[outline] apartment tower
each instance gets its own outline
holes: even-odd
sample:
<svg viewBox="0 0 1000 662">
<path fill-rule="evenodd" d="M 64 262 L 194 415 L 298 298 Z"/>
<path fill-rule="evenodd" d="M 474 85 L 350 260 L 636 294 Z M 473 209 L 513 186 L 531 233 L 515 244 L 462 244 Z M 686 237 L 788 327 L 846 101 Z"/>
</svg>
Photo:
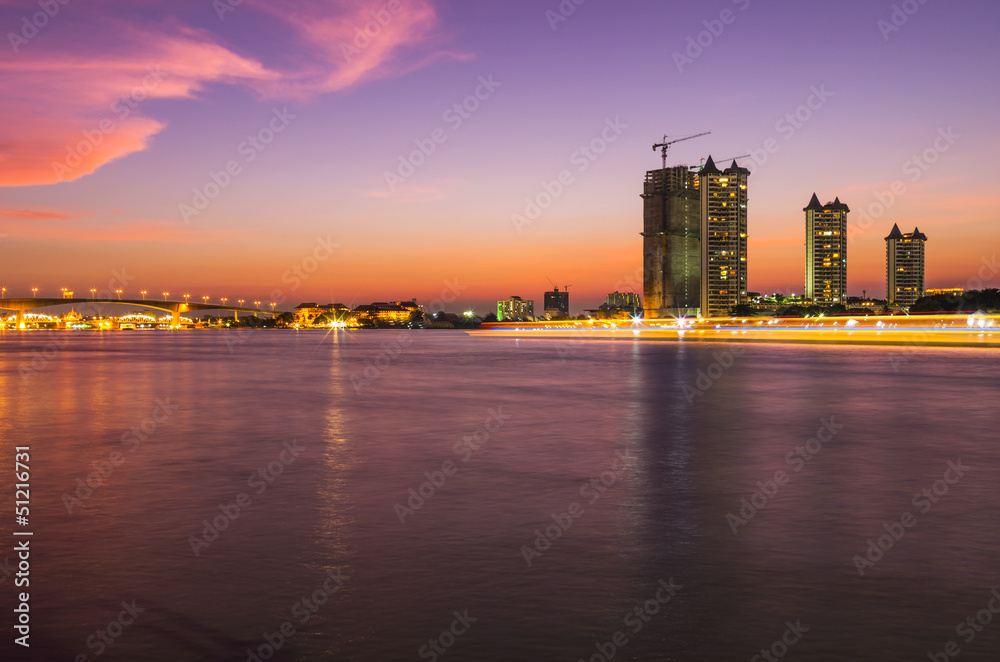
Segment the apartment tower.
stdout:
<svg viewBox="0 0 1000 662">
<path fill-rule="evenodd" d="M 738 166 L 735 159 L 730 167 L 720 171 L 710 155 L 703 168 L 698 173 L 701 205 L 700 220 L 701 257 L 700 296 L 701 315 L 705 317 L 725 316 L 730 314 L 732 307 L 747 304 L 747 211 L 749 170 Z"/>
<path fill-rule="evenodd" d="M 889 235 L 885 238 L 887 245 L 887 303 L 903 306 L 910 306 L 924 295 L 925 251 L 924 245 L 928 238 L 916 228 L 912 233 L 902 234 L 896 223 Z"/>
<path fill-rule="evenodd" d="M 849 207 L 839 201 L 839 196 L 834 202 L 821 205 L 815 192 L 808 206 L 804 208 L 805 220 L 806 261 L 805 270 L 805 298 L 822 305 L 845 304 L 847 295 L 847 215 L 850 211 Z"/>
</svg>

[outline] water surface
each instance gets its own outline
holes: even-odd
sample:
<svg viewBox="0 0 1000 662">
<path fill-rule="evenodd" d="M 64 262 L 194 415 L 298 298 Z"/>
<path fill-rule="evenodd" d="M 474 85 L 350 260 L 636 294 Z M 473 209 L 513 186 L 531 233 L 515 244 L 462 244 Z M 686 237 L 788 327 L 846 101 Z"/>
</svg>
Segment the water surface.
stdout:
<svg viewBox="0 0 1000 662">
<path fill-rule="evenodd" d="M 1000 466 L 997 355 L 985 350 L 596 341 L 583 343 L 466 336 L 458 332 L 206 332 L 8 332 L 0 337 L 0 457 L 7 486 L 15 445 L 32 447 L 32 647 L 27 655 L 3 635 L 4 660 L 251 660 L 279 643 L 274 660 L 597 660 L 621 630 L 614 660 L 749 660 L 795 625 L 803 630 L 786 658 L 809 660 L 922 660 L 954 640 L 964 660 L 993 660 L 1000 649 L 1000 622 L 982 626 L 969 644 L 955 626 L 989 606 L 992 589 L 1000 587 Z M 854 559 L 908 511 L 917 522 L 861 577 Z M 959 461 L 970 468 L 933 502 L 913 499 Z M 132 601 L 144 611 L 104 647 L 96 636 Z M 208 545 L 191 540 L 242 497 L 245 506 Z M 117 451 L 119 466 L 88 495 L 78 484 Z M 760 484 L 773 494 L 745 524 L 731 523 Z M 835 431 L 807 463 L 788 456 L 823 429 Z M 578 517 L 553 541 L 534 541 L 574 506 Z M 12 579 L 0 573 L 3 614 L 13 609 Z M 655 601 L 671 578 L 679 588 L 666 605 Z M 469 614 L 458 636 L 442 635 L 457 617 Z M 407 499 L 427 481 L 423 501 Z M 434 655 L 431 638 L 450 645 Z M 11 558 L 8 530 L 2 554 Z M 781 470 L 784 484 L 768 485 Z"/>
</svg>

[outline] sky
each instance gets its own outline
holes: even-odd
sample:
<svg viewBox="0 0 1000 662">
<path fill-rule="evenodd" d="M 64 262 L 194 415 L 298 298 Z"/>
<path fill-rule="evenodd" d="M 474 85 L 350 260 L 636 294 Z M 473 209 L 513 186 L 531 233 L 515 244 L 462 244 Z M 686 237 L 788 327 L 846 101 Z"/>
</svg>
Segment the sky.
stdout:
<svg viewBox="0 0 1000 662">
<path fill-rule="evenodd" d="M 305 301 L 355 303 L 406 299 L 486 312 L 511 294 L 540 302 L 551 282 L 570 286 L 572 312 L 597 307 L 612 290 L 642 291 L 642 177 L 662 163 L 652 144 L 711 131 L 670 146 L 668 166 L 737 157 L 749 170 L 749 290 L 801 294 L 804 276 L 804 213 L 812 194 L 849 204 L 848 295 L 885 296 L 885 237 L 894 225 L 927 234 L 926 287 L 999 286 L 1000 193 L 993 164 L 1000 161 L 996 108 L 1000 105 L 1000 5 L 993 0 L 846 0 L 840 3 L 744 0 L 685 3 L 656 0 L 368 1 L 326 0 L 0 0 L 0 279 L 9 297 L 122 287 L 125 297 L 149 293 L 279 302 L 279 310 Z"/>
</svg>

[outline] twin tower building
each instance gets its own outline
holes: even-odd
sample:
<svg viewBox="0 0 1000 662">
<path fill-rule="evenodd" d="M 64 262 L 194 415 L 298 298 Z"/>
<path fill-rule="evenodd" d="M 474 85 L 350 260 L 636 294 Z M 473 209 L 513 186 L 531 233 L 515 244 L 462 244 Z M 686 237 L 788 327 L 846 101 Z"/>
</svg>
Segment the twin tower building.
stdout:
<svg viewBox="0 0 1000 662">
<path fill-rule="evenodd" d="M 714 317 L 731 315 L 735 307 L 748 304 L 747 269 L 747 211 L 749 170 L 738 166 L 735 160 L 724 170 L 719 170 L 710 155 L 703 167 L 676 166 L 646 172 L 642 197 L 644 201 L 644 312 L 645 318 Z M 805 299 L 819 305 L 847 304 L 847 216 L 851 209 L 837 199 L 823 206 L 814 193 L 805 211 Z M 887 301 L 908 307 L 924 294 L 924 242 L 928 238 L 917 230 L 904 236 L 895 225 L 887 241 Z"/>
</svg>

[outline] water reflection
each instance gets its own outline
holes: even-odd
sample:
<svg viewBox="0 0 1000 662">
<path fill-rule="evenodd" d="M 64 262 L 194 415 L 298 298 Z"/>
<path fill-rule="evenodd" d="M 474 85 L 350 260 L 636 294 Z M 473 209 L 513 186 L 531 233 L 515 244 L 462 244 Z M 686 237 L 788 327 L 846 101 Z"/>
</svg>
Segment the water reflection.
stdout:
<svg viewBox="0 0 1000 662">
<path fill-rule="evenodd" d="M 616 660 L 749 659 L 798 618 L 811 628 L 793 653 L 804 659 L 914 659 L 941 648 L 961 619 L 981 608 L 998 580 L 1000 534 L 987 517 L 1000 506 L 997 394 L 992 355 L 975 350 L 923 350 L 894 373 L 883 348 L 749 346 L 731 363 L 718 357 L 730 346 L 597 341 L 565 347 L 538 340 L 471 338 L 455 333 L 419 333 L 359 390 L 352 380 L 381 354 L 396 332 L 254 332 L 232 346 L 221 333 L 71 334 L 69 346 L 25 384 L 17 371 L 54 333 L 6 335 L 0 343 L 0 428 L 4 439 L 32 445 L 37 559 L 38 654 L 47 660 L 95 653 L 86 642 L 132 599 L 147 611 L 100 656 L 100 660 L 246 659 L 287 621 L 296 628 L 275 659 L 410 660 L 463 611 L 478 619 L 448 652 L 451 660 L 587 659 L 619 629 L 629 632 Z M 949 461 L 960 457 L 974 468 L 862 579 L 851 560 L 887 522 L 913 507 L 913 494 L 941 477 Z M 166 397 L 179 406 L 70 514 L 61 497 L 95 469 Z M 671 576 L 683 587 L 675 599 L 633 633 L 623 618 Z M 735 534 L 727 518 L 782 469 L 789 479 Z M 823 419 L 843 426 L 799 472 L 785 458 L 821 428 Z M 244 492 L 253 501 L 196 555 L 190 543 Z M 575 502 L 584 510 L 528 564 L 523 552 Z M 296 612 L 337 567 L 349 578 L 314 611 Z M 983 630 L 962 659 L 991 659 L 1000 631 Z M 603 491 L 580 492 L 611 470 L 620 451 L 626 466 Z M 423 499 L 402 522 L 395 507 L 427 482 Z M 304 448 L 292 463 L 281 461 L 285 442 Z M 480 439 L 474 452 L 455 452 L 465 438 Z M 12 443 L 0 446 L 0 457 L 10 465 Z"/>
</svg>

